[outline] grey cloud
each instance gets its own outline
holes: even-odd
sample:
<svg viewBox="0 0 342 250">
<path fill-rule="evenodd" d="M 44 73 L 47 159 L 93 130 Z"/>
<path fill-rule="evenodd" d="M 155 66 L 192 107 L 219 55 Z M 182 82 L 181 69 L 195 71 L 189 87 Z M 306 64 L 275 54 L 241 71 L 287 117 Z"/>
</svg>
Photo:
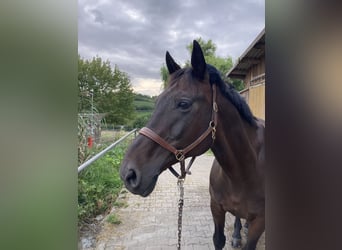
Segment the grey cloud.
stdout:
<svg viewBox="0 0 342 250">
<path fill-rule="evenodd" d="M 217 52 L 222 56 L 230 55 L 236 58 L 244 51 L 264 26 L 264 3 L 260 1 L 243 0 L 219 1 L 197 0 L 186 0 L 164 1 L 156 0 L 144 1 L 136 0 L 126 1 L 122 0 L 100 1 L 96 4 L 89 0 L 79 1 L 79 52 L 81 56 L 89 57 L 99 55 L 104 59 L 108 59 L 130 75 L 134 77 L 160 79 L 159 72 L 167 49 L 178 63 L 184 63 L 189 57 L 185 46 L 200 35 L 204 40 L 211 39 L 218 45 Z M 225 50 L 230 47 L 231 51 Z"/>
<path fill-rule="evenodd" d="M 102 13 L 98 10 L 91 10 L 91 11 L 93 14 L 95 18 L 95 20 L 93 21 L 100 23 L 100 24 L 104 24 L 104 19 Z"/>
</svg>

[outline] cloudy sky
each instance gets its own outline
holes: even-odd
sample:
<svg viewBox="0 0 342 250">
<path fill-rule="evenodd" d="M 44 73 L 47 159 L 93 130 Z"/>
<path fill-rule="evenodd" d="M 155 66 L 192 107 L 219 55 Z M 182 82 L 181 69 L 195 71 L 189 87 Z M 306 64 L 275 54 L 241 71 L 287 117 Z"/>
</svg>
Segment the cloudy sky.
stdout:
<svg viewBox="0 0 342 250">
<path fill-rule="evenodd" d="M 121 71 L 126 72 L 130 77 L 134 90 L 139 93 L 150 95 L 158 95 L 161 90 L 160 66 L 165 62 L 165 52 L 168 50 L 175 60 L 181 65 L 191 57 L 185 47 L 194 39 L 201 37 L 205 40 L 211 39 L 217 46 L 216 54 L 223 57 L 230 56 L 235 61 L 244 51 L 265 26 L 265 4 L 264 0 L 154 0 L 78 0 L 78 51 L 82 58 L 89 59 L 97 55 L 104 60 L 109 60 L 112 66 L 117 65 Z"/>
</svg>

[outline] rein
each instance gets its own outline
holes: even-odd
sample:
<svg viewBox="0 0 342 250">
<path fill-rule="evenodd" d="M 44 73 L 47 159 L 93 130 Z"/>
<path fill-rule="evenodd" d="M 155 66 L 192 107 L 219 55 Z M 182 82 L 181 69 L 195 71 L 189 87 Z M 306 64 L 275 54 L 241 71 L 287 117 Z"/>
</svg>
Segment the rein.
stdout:
<svg viewBox="0 0 342 250">
<path fill-rule="evenodd" d="M 176 172 L 171 165 L 169 169 L 173 175 L 175 175 L 178 180 L 177 184 L 179 188 L 180 192 L 180 198 L 178 204 L 178 240 L 177 249 L 180 250 L 181 246 L 182 219 L 182 215 L 184 200 L 184 189 L 183 185 L 186 175 L 187 174 L 191 174 L 190 169 L 196 157 L 197 156 L 192 157 L 186 169 L 185 164 L 186 155 L 192 150 L 196 147 L 210 134 L 214 143 L 216 135 L 217 115 L 218 110 L 218 106 L 216 102 L 216 85 L 212 83 L 212 90 L 213 94 L 212 101 L 212 115 L 207 130 L 192 143 L 183 149 L 177 149 L 166 141 L 152 130 L 146 127 L 140 129 L 139 133 L 147 137 L 175 155 L 175 157 L 180 164 L 181 175 Z"/>
</svg>

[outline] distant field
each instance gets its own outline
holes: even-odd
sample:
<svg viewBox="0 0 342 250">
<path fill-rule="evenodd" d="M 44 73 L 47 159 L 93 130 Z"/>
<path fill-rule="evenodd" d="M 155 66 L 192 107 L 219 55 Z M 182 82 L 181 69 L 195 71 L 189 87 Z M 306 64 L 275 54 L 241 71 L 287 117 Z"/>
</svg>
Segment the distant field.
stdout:
<svg viewBox="0 0 342 250">
<path fill-rule="evenodd" d="M 101 137 L 106 138 L 114 138 L 119 136 L 123 134 L 124 136 L 125 132 L 124 131 L 120 131 L 106 130 L 102 130 L 101 133 Z"/>
<path fill-rule="evenodd" d="M 119 129 L 121 125 L 125 125 L 125 129 L 129 128 L 129 130 L 135 128 L 144 126 L 144 125 L 148 120 L 154 109 L 155 103 L 155 98 L 148 96 L 140 94 L 135 94 L 134 96 L 133 105 L 135 109 L 135 113 L 133 117 L 129 120 L 124 123 L 126 124 L 108 124 L 108 126 L 104 125 L 103 128 L 113 129 L 114 127 Z M 106 136 L 108 135 L 104 134 L 104 130 L 102 130 L 102 137 L 108 137 Z M 112 135 L 109 137 L 113 137 Z"/>
<path fill-rule="evenodd" d="M 136 115 L 137 117 L 137 118 L 146 116 L 151 114 L 153 112 L 151 111 L 137 111 Z"/>
<path fill-rule="evenodd" d="M 139 94 L 136 94 L 134 100 L 134 106 L 136 110 L 137 119 L 138 118 L 139 118 L 149 115 L 153 112 L 155 104 L 155 100 L 152 98 L 148 96 Z"/>
<path fill-rule="evenodd" d="M 106 130 L 102 130 L 101 133 L 101 140 L 100 138 L 101 143 L 112 143 L 120 138 L 126 134 L 128 132 L 122 131 Z"/>
<path fill-rule="evenodd" d="M 133 102 L 136 109 L 137 110 L 150 110 L 154 109 L 155 99 L 151 97 L 146 95 L 136 94 L 134 98 L 134 102 Z"/>
<path fill-rule="evenodd" d="M 150 110 L 150 111 L 154 109 L 154 102 L 148 101 L 134 100 L 134 105 L 137 111 Z"/>
</svg>

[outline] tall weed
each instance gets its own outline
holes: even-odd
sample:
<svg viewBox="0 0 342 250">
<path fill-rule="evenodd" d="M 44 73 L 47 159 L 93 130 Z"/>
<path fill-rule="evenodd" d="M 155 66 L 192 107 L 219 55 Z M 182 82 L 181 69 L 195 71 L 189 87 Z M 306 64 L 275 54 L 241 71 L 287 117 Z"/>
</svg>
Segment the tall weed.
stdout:
<svg viewBox="0 0 342 250">
<path fill-rule="evenodd" d="M 126 148 L 126 145 L 121 145 L 108 152 L 101 158 L 96 161 L 89 167 L 79 174 L 78 183 L 78 214 L 79 222 L 81 222 L 105 212 L 112 207 L 112 205 L 121 189 L 123 184 L 119 175 L 119 167 L 123 158 L 124 152 Z"/>
</svg>

